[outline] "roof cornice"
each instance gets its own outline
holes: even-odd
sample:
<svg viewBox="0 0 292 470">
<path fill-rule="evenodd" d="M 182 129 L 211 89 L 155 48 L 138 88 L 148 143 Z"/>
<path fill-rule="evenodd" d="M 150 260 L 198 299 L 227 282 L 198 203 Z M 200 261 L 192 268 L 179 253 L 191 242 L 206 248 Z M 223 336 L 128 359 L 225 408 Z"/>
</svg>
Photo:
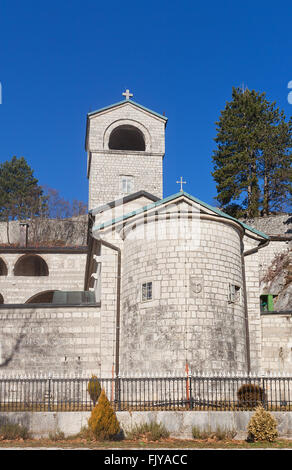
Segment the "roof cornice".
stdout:
<svg viewBox="0 0 292 470">
<path fill-rule="evenodd" d="M 148 108 L 134 101 L 129 99 L 126 99 L 121 101 L 105 107 L 99 109 L 88 113 L 87 115 L 89 118 L 97 114 L 107 111 L 111 110 L 113 108 L 121 106 L 126 104 L 130 104 L 135 106 L 161 119 L 166 122 L 169 121 L 167 117 Z"/>
</svg>

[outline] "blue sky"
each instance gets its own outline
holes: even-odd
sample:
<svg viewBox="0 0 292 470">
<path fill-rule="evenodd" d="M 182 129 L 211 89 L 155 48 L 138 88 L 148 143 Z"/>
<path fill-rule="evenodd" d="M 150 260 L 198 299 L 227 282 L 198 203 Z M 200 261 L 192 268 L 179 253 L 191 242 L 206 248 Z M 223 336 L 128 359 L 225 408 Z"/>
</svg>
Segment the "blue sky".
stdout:
<svg viewBox="0 0 292 470">
<path fill-rule="evenodd" d="M 0 106 L 0 162 L 10 159 L 13 155 L 25 157 L 34 170 L 39 183 L 59 190 L 64 198 L 87 201 L 86 156 L 84 148 L 86 113 L 119 101 L 126 87 L 133 92 L 135 101 L 169 117 L 166 132 L 166 155 L 164 161 L 164 196 L 178 192 L 176 181 L 182 175 L 187 182 L 184 190 L 213 205 L 216 188 L 212 176 L 212 153 L 215 148 L 216 121 L 231 95 L 232 86 L 247 85 L 249 89 L 265 92 L 290 117 L 292 108 L 287 99 L 289 82 L 292 78 L 291 2 L 248 1 L 243 2 L 225 1 L 127 1 L 102 2 L 97 0 L 18 1 L 0 0 L 0 78 L 3 102 Z"/>
</svg>

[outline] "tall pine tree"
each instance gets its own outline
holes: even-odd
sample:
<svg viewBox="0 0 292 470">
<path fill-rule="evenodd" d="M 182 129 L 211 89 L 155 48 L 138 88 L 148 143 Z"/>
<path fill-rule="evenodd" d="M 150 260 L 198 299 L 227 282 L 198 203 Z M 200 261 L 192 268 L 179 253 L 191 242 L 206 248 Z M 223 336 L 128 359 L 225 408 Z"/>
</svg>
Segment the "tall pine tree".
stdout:
<svg viewBox="0 0 292 470">
<path fill-rule="evenodd" d="M 226 212 L 237 217 L 245 215 L 250 218 L 258 216 L 261 210 L 267 216 L 273 209 L 281 210 L 289 190 L 289 174 L 291 162 L 291 122 L 286 123 L 284 114 L 275 107 L 275 103 L 268 103 L 264 93 L 261 94 L 253 90 L 233 88 L 232 93 L 232 99 L 221 113 L 217 128 L 217 135 L 215 139 L 217 148 L 213 155 L 214 169 L 213 176 L 217 184 L 217 199 L 222 209 Z"/>
<path fill-rule="evenodd" d="M 18 159 L 15 155 L 10 161 L 6 161 L 0 165 L 0 219 L 5 220 L 7 224 L 7 238 L 9 243 L 9 222 L 12 220 L 25 220 L 30 219 L 43 213 L 46 209 L 46 199 L 44 198 L 42 189 L 38 184 L 38 180 L 33 175 L 33 171 L 29 166 L 23 156 Z"/>
</svg>

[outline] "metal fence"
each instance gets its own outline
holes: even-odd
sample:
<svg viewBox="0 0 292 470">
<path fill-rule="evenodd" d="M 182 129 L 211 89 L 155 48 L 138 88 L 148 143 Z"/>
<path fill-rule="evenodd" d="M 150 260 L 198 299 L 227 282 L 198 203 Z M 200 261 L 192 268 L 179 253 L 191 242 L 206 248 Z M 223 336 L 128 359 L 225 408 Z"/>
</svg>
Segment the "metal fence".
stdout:
<svg viewBox="0 0 292 470">
<path fill-rule="evenodd" d="M 102 378 L 98 380 L 105 392 L 115 411 L 183 410 L 204 411 L 210 410 L 219 411 L 250 410 L 261 404 L 268 410 L 277 411 L 292 411 L 292 377 L 266 376 L 205 376 L 190 375 L 171 377 L 128 377 Z M 0 411 L 89 411 L 95 406 L 88 391 L 89 377 L 0 377 Z"/>
</svg>

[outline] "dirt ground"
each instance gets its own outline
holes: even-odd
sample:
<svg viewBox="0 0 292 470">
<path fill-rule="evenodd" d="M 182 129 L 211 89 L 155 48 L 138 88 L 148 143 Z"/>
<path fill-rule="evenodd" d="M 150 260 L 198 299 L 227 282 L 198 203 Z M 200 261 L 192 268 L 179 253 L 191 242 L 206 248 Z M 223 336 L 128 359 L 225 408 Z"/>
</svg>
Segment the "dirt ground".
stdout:
<svg viewBox="0 0 292 470">
<path fill-rule="evenodd" d="M 122 449 L 172 449 L 220 449 L 259 449 L 257 448 L 266 449 L 270 448 L 279 449 L 292 449 L 292 440 L 278 440 L 274 442 L 261 442 L 249 443 L 245 441 L 207 439 L 203 440 L 184 440 L 167 438 L 159 441 L 126 440 L 118 441 L 91 441 L 84 439 L 72 439 L 69 438 L 61 440 L 39 439 L 30 439 L 4 440 L 0 441 L 0 449 L 9 448 L 41 448 L 80 449 Z"/>
</svg>

